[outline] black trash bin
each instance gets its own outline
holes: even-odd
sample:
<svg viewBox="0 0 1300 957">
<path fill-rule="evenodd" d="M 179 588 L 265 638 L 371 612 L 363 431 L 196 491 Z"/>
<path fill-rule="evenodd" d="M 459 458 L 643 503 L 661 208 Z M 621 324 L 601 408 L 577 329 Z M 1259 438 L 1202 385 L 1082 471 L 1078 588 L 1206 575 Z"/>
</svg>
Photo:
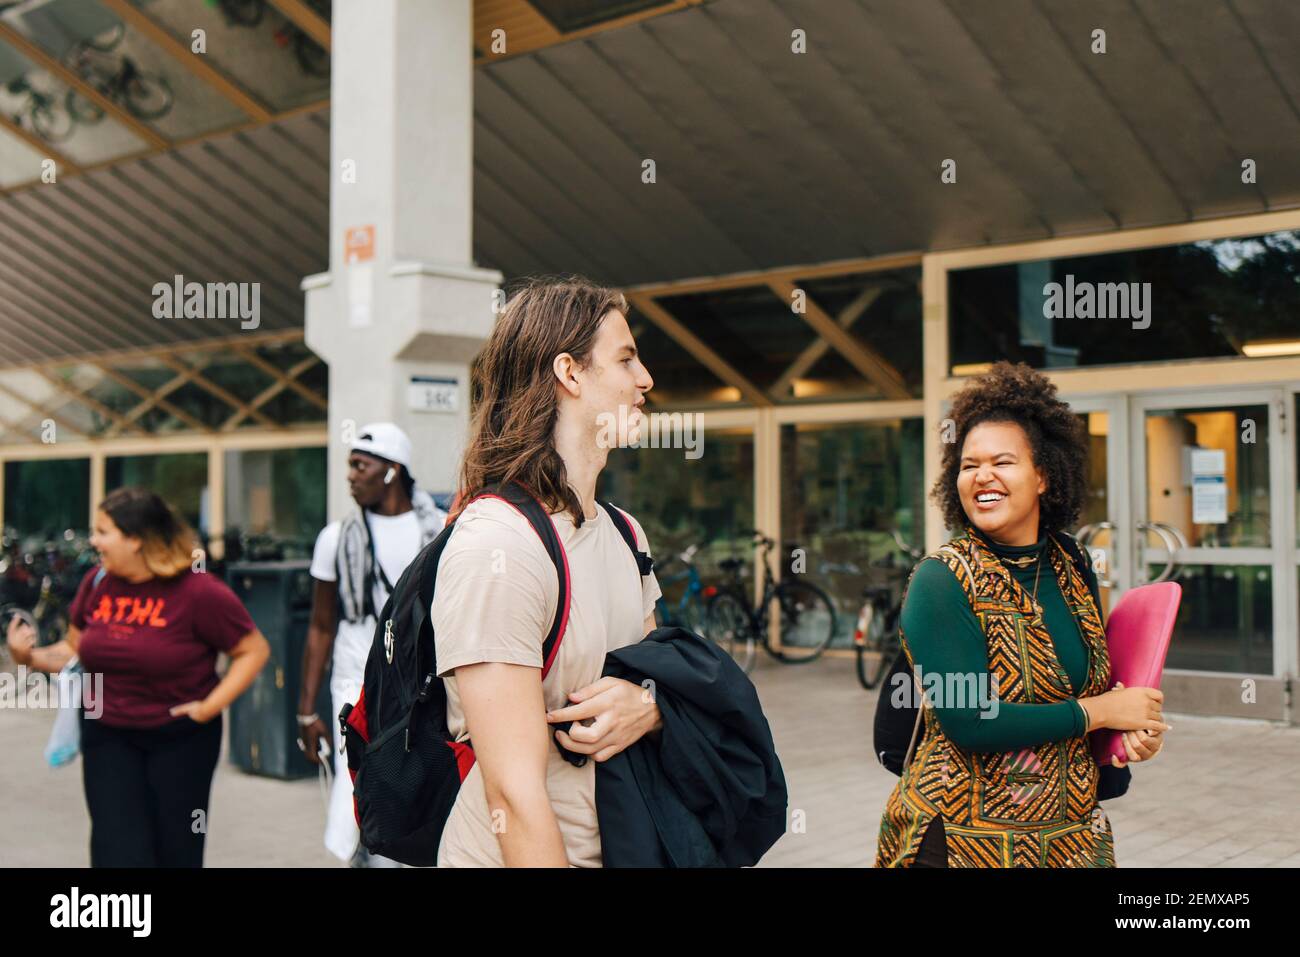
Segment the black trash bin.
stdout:
<svg viewBox="0 0 1300 957">
<path fill-rule="evenodd" d="M 250 773 L 286 779 L 317 775 L 317 766 L 308 762 L 296 744 L 300 732 L 296 720 L 302 661 L 311 611 L 312 581 L 307 560 L 231 563 L 226 569 L 226 581 L 245 606 L 271 646 L 271 657 L 251 686 L 230 708 L 229 750 L 231 763 Z M 315 711 L 332 731 L 333 722 L 327 672 L 317 699 Z"/>
</svg>

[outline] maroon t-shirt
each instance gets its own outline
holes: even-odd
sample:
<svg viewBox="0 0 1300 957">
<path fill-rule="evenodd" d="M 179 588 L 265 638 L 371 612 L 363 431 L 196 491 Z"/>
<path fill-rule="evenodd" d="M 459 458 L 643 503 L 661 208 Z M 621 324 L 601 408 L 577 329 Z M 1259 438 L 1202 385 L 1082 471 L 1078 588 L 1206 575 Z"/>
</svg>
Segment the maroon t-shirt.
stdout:
<svg viewBox="0 0 1300 957">
<path fill-rule="evenodd" d="M 81 630 L 79 656 L 86 673 L 103 673 L 103 712 L 100 719 L 109 727 L 152 728 L 177 720 L 168 710 L 179 704 L 203 699 L 220 681 L 214 668 L 219 650 L 227 652 L 256 627 L 246 609 L 226 584 L 209 573 L 185 571 L 171 579 L 155 578 L 136 584 L 108 573 L 94 586 L 97 567 L 84 576 L 70 610 L 70 623 Z"/>
</svg>

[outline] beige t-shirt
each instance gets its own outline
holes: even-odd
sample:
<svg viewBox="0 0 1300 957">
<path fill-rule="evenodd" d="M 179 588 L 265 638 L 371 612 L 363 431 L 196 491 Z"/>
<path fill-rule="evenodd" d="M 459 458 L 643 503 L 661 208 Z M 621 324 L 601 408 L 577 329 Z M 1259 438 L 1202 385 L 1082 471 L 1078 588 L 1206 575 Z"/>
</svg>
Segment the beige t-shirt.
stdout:
<svg viewBox="0 0 1300 957">
<path fill-rule="evenodd" d="M 446 679 L 448 730 L 458 742 L 469 738 L 453 669 L 460 666 L 484 662 L 504 662 L 542 668 L 541 646 L 554 619 L 558 595 L 557 573 L 535 531 L 518 511 L 498 499 L 482 499 L 470 504 L 456 521 L 454 531 L 439 564 L 437 588 L 431 611 L 440 675 Z M 577 528 L 566 512 L 551 516 L 569 561 L 571 601 L 568 625 L 542 691 L 548 711 L 568 705 L 568 694 L 599 679 L 607 651 L 638 642 L 645 634 L 644 624 L 661 592 L 654 574 L 641 578 L 632 554 L 607 513 L 598 507 L 598 515 Z M 601 853 L 595 803 L 595 762 L 574 768 L 553 745 L 548 751 L 547 788 L 571 866 L 600 867 Z M 463 783 L 441 837 L 438 866 L 504 866 L 498 839 L 493 831 L 480 768 L 477 762 Z M 638 548 L 650 551 L 643 529 L 632 519 Z"/>
</svg>

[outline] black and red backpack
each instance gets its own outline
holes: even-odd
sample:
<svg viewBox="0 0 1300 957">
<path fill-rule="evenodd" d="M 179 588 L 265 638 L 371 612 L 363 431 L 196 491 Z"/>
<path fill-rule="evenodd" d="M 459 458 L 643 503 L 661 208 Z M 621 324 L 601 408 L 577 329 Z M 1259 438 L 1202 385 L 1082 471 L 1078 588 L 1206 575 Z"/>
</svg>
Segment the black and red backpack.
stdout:
<svg viewBox="0 0 1300 957">
<path fill-rule="evenodd" d="M 442 831 L 461 785 L 474 763 L 471 743 L 453 741 L 447 726 L 445 685 L 438 673 L 431 613 L 439 561 L 454 528 L 451 522 L 421 550 L 396 583 L 378 619 L 358 701 L 343 705 L 339 715 L 354 792 L 354 809 L 362 843 L 369 851 L 414 866 L 435 866 Z M 474 498 L 495 497 L 518 509 L 538 535 L 557 572 L 559 588 L 555 618 L 543 643 L 541 676 L 544 680 L 554 661 L 567 626 L 570 603 L 570 584 L 567 558 L 549 515 L 534 497 L 512 482 Z M 630 520 L 620 509 L 601 502 L 635 557 L 640 575 L 649 575 L 654 563 L 647 553 L 638 550 Z M 583 764 L 586 757 L 559 749 L 573 764 Z"/>
</svg>

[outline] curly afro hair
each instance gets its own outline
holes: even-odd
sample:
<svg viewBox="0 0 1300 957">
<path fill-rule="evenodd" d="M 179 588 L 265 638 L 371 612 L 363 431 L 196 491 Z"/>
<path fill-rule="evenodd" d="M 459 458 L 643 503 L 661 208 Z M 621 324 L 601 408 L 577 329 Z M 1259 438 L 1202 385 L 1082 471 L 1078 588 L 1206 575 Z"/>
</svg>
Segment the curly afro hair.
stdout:
<svg viewBox="0 0 1300 957">
<path fill-rule="evenodd" d="M 1047 487 L 1040 499 L 1040 524 L 1043 530 L 1058 531 L 1075 526 L 1086 502 L 1089 446 L 1086 427 L 1065 401 L 1057 399 L 1057 388 L 1046 376 L 1025 365 L 999 361 L 986 373 L 974 379 L 954 397 L 944 438 L 940 476 L 930 494 L 942 510 L 948 529 L 963 529 L 969 524 L 956 485 L 965 438 L 976 425 L 987 422 L 1017 423 L 1026 432 L 1035 465 L 1043 472 Z"/>
</svg>

